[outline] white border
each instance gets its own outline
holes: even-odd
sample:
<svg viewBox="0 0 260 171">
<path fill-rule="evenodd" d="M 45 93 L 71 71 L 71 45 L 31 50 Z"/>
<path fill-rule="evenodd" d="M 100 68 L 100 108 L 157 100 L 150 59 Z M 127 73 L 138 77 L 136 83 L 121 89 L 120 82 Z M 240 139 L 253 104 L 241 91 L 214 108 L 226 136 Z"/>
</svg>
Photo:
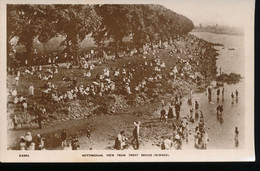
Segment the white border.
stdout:
<svg viewBox="0 0 260 171">
<path fill-rule="evenodd" d="M 122 0 L 111 0 L 107 1 L 101 0 L 61 0 L 57 1 L 49 0 L 42 1 L 38 0 L 1 0 L 0 13 L 0 19 L 1 27 L 0 32 L 1 36 L 0 50 L 1 56 L 0 60 L 1 80 L 0 98 L 1 96 L 0 107 L 1 110 L 0 115 L 0 160 L 2 162 L 167 162 L 200 161 L 255 161 L 254 142 L 254 10 L 255 2 L 252 0 L 245 0 L 250 5 L 243 12 L 247 19 L 245 22 L 245 92 L 245 110 L 246 114 L 245 121 L 245 148 L 240 150 L 208 150 L 204 151 L 192 150 L 171 151 L 151 150 L 127 151 L 97 150 L 87 151 L 89 150 L 71 151 L 27 151 L 25 152 L 31 156 L 27 158 L 20 158 L 21 151 L 17 151 L 7 150 L 7 131 L 6 104 L 6 4 L 75 4 L 102 4 L 106 3 L 113 4 L 121 3 L 134 4 L 157 4 L 160 2 L 153 0 L 131 0 L 122 2 Z M 167 154 L 170 156 L 164 157 L 140 157 L 141 154 Z M 82 157 L 82 154 L 103 154 L 105 157 Z M 106 154 L 126 154 L 127 157 L 106 157 Z M 134 154 L 139 154 L 139 157 L 128 157 L 129 153 Z M 168 2 L 166 0 L 162 2 Z"/>
</svg>

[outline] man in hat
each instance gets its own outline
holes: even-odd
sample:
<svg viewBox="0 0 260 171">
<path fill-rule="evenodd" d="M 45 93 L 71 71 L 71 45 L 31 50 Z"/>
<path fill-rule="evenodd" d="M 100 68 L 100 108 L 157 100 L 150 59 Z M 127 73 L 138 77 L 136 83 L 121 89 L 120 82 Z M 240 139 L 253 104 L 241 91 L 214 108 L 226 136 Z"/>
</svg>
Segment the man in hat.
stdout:
<svg viewBox="0 0 260 171">
<path fill-rule="evenodd" d="M 135 140 L 136 142 L 136 149 L 139 149 L 139 140 L 140 126 L 141 122 L 139 120 L 138 122 L 134 122 L 135 127 L 134 128 L 133 133 L 133 137 L 134 137 L 132 141 L 131 140 L 132 144 Z"/>
</svg>

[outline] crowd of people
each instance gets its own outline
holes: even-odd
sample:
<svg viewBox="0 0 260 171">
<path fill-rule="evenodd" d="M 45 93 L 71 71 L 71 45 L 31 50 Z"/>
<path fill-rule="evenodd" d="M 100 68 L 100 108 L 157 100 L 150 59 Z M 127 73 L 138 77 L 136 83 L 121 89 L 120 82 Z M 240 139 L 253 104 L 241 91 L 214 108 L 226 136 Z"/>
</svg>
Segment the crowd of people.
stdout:
<svg viewBox="0 0 260 171">
<path fill-rule="evenodd" d="M 193 133 L 194 135 L 194 147 L 200 149 L 206 149 L 207 143 L 209 140 L 207 132 L 206 133 L 207 130 L 204 123 L 204 117 L 201 109 L 199 112 L 199 105 L 197 100 L 195 100 L 194 105 L 194 109 L 191 105 L 193 104 L 192 101 L 193 101 L 191 96 L 188 97 L 188 99 L 187 104 L 191 106 L 190 112 L 190 114 L 185 117 L 183 113 L 182 116 L 184 117 L 180 117 L 180 106 L 182 105 L 181 96 L 180 98 L 176 96 L 173 101 L 170 102 L 168 112 L 164 109 L 164 102 L 162 102 L 162 108 L 160 112 L 161 114 L 160 120 L 162 120 L 166 122 L 167 124 L 167 119 L 171 121 L 172 125 L 173 135 L 163 139 L 161 143 L 161 149 L 165 150 L 169 150 L 173 147 L 176 149 L 182 149 L 182 146 L 183 142 L 189 143 L 189 135 Z M 190 129 L 190 125 L 195 125 L 193 124 L 197 124 L 197 125 L 193 131 Z M 175 110 L 171 109 L 173 108 L 173 104 L 174 104 Z M 200 111 L 200 115 L 198 114 Z"/>
<path fill-rule="evenodd" d="M 86 84 L 78 84 L 78 77 L 71 77 L 67 75 L 63 75 L 62 80 L 67 85 L 66 90 L 61 90 L 59 86 L 52 80 L 62 69 L 57 62 L 59 57 L 54 54 L 49 56 L 48 62 L 52 66 L 31 66 L 19 68 L 14 71 L 9 68 L 9 72 L 15 75 L 14 81 L 17 88 L 19 85 L 20 76 L 35 76 L 43 82 L 43 87 L 39 88 L 41 93 L 41 103 L 34 101 L 29 105 L 27 99 L 35 96 L 35 90 L 36 88 L 32 82 L 28 88 L 28 97 L 21 96 L 16 88 L 8 90 L 8 95 L 12 98 L 15 105 L 21 105 L 24 111 L 27 112 L 30 105 L 30 109 L 35 117 L 28 122 L 38 122 L 40 129 L 42 126 L 42 120 L 48 117 L 47 112 L 43 105 L 60 103 L 62 104 L 76 99 L 85 100 L 91 97 L 102 97 L 113 94 L 120 94 L 126 97 L 143 92 L 149 92 L 157 83 L 161 83 L 170 80 L 174 81 L 179 80 L 183 80 L 195 84 L 200 84 L 201 80 L 206 79 L 211 76 L 211 73 L 204 70 L 199 67 L 210 61 L 209 57 L 205 57 L 213 51 L 212 47 L 208 46 L 207 42 L 190 35 L 184 37 L 180 37 L 173 41 L 172 45 L 168 54 L 173 59 L 173 54 L 177 54 L 176 63 L 169 65 L 161 56 L 157 55 L 159 49 L 145 49 L 141 58 L 137 61 L 130 61 L 126 62 L 120 67 L 113 66 L 111 67 L 102 66 L 106 63 L 107 55 L 103 50 L 102 58 L 97 58 L 98 63 L 89 62 L 95 55 L 94 51 L 87 54 L 81 54 L 79 66 L 83 72 L 81 78 L 88 80 L 94 78 Z M 185 118 L 181 117 L 182 101 L 182 92 L 178 92 L 174 99 L 167 106 L 163 99 L 160 111 L 160 120 L 166 123 L 170 121 L 174 121 L 172 125 L 173 132 L 173 136 L 162 141 L 161 149 L 167 149 L 173 146 L 177 149 L 181 149 L 183 141 L 189 143 L 189 134 L 193 131 L 189 129 L 189 124 L 199 124 L 194 131 L 194 147 L 200 149 L 206 149 L 209 138 L 205 126 L 203 118 L 203 113 L 197 100 L 194 101 L 191 89 L 188 95 L 188 103 L 190 106 L 189 115 Z M 128 140 L 123 130 L 118 135 L 115 142 L 115 149 L 126 149 Z M 135 128 L 133 132 L 133 139 L 131 142 L 135 149 L 139 149 L 139 136 L 140 122 L 135 122 Z M 62 146 L 74 150 L 78 148 L 76 136 L 72 138 L 71 143 L 66 143 L 66 135 L 63 131 L 62 136 Z M 218 104 L 217 109 L 217 119 L 221 122 L 223 122 L 222 118 L 223 106 Z M 206 91 L 210 102 L 212 102 L 212 88 L 208 87 Z M 66 69 L 69 70 L 73 69 L 74 64 L 68 60 L 66 64 Z M 17 115 L 12 118 L 15 129 L 19 122 Z M 221 90 L 217 88 L 217 98 L 219 102 Z M 102 67 L 101 71 L 95 75 L 94 69 Z M 75 58 L 65 53 L 63 58 Z M 222 100 L 224 100 L 224 87 L 222 90 Z M 234 94 L 232 91 L 231 97 L 233 105 Z M 188 42 L 183 47 L 182 41 Z M 238 90 L 235 94 L 238 100 Z M 137 50 L 133 49 L 130 54 Z M 180 57 L 185 55 L 186 58 Z M 88 137 L 90 140 L 90 132 Z"/>
</svg>

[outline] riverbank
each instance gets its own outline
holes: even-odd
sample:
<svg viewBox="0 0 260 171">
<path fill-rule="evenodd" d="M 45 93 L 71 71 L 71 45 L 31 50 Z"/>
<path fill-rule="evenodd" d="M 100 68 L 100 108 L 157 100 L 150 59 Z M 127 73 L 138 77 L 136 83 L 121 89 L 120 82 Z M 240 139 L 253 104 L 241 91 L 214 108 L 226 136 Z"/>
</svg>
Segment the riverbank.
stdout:
<svg viewBox="0 0 260 171">
<path fill-rule="evenodd" d="M 76 135 L 80 140 L 81 144 L 81 149 L 105 149 L 112 145 L 115 138 L 119 131 L 124 129 L 128 137 L 131 137 L 134 121 L 139 120 L 142 122 L 142 130 L 144 131 L 141 137 L 143 143 L 148 149 L 158 145 L 161 140 L 162 136 L 168 136 L 172 135 L 171 130 L 171 122 L 166 124 L 158 121 L 161 99 L 165 99 L 167 104 L 174 98 L 176 94 L 184 96 L 192 90 L 194 92 L 203 92 L 211 81 L 215 79 L 216 73 L 216 51 L 211 44 L 201 40 L 197 40 L 199 43 L 195 45 L 191 43 L 192 39 L 184 38 L 178 42 L 178 46 L 182 48 L 183 53 L 171 53 L 176 47 L 170 47 L 158 50 L 155 55 L 165 62 L 166 66 L 163 70 L 163 74 L 169 73 L 172 67 L 176 65 L 180 67 L 186 63 L 178 63 L 179 59 L 184 60 L 189 60 L 192 67 L 191 73 L 195 75 L 195 72 L 200 73 L 200 80 L 190 78 L 189 75 L 183 77 L 180 75 L 174 80 L 167 77 L 157 82 L 156 87 L 150 87 L 144 92 L 147 96 L 153 89 L 153 94 L 144 99 L 142 103 L 136 104 L 129 104 L 126 96 L 122 99 L 127 105 L 124 110 L 120 107 L 112 113 L 100 115 L 93 113 L 88 113 L 86 115 L 64 121 L 64 117 L 57 107 L 51 114 L 57 117 L 54 119 L 50 119 L 46 122 L 42 129 L 37 129 L 37 125 L 29 126 L 29 128 L 22 128 L 18 130 L 9 130 L 8 133 L 10 138 L 8 144 L 11 149 L 15 149 L 20 136 L 25 134 L 27 131 L 31 131 L 33 135 L 39 133 L 46 138 L 46 149 L 59 149 L 60 137 L 60 133 L 62 129 L 70 127 L 70 129 L 66 129 L 68 136 Z M 122 69 L 124 64 L 135 61 L 138 63 L 151 62 L 154 58 L 151 51 L 144 59 L 142 55 L 137 55 L 130 57 L 125 57 L 109 63 L 96 67 L 95 73 L 98 73 L 104 67 L 110 67 L 114 65 Z M 84 136 L 86 129 L 90 124 L 93 140 L 91 147 L 87 144 L 81 143 L 85 140 Z M 79 76 L 83 73 L 80 69 L 73 69 L 69 74 L 73 76 L 77 76 L 79 84 L 86 84 L 86 81 L 91 81 L 93 78 L 87 80 Z M 146 73 L 138 73 L 134 76 L 135 82 L 139 82 L 145 77 L 149 77 L 149 71 Z M 66 85 L 59 80 L 63 76 L 54 77 L 54 83 L 62 90 Z M 181 113 L 181 117 L 186 117 L 189 112 L 189 106 L 183 105 Z M 26 82 L 28 78 L 25 78 L 20 80 L 26 84 L 21 86 L 21 91 L 25 96 L 27 87 Z M 188 50 L 192 52 L 202 53 L 203 57 L 193 55 L 185 54 Z M 14 78 L 8 77 L 8 88 L 13 87 L 12 80 Z M 82 102 L 77 100 L 70 103 L 76 103 L 81 104 L 77 107 L 82 110 Z M 97 103 L 96 99 L 91 99 L 92 106 L 96 108 Z M 37 88 L 41 87 L 42 83 L 38 80 L 33 80 L 33 83 L 39 83 Z M 60 68 L 62 75 L 67 74 L 68 70 Z M 40 93 L 36 92 L 36 96 L 33 100 L 37 101 L 40 97 Z M 138 92 L 133 99 L 135 102 L 137 98 L 141 96 Z M 103 96 L 102 103 L 110 100 Z M 184 98 L 182 103 L 186 104 L 186 98 Z M 78 113 L 85 112 L 79 109 Z M 30 77 L 29 79 L 34 79 L 34 77 Z M 52 108 L 56 108 L 55 104 Z M 51 110 L 51 106 L 47 109 Z M 153 136 L 153 140 L 149 139 Z M 69 105 L 67 104 L 61 107 Z M 204 110 L 210 110 L 206 108 Z"/>
</svg>

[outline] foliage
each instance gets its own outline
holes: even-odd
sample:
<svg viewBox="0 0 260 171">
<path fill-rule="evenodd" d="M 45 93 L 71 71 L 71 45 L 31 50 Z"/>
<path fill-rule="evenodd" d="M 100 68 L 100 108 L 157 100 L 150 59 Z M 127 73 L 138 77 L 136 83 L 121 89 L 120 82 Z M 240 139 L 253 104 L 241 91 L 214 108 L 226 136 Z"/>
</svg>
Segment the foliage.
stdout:
<svg viewBox="0 0 260 171">
<path fill-rule="evenodd" d="M 217 80 L 215 81 L 229 84 L 234 84 L 239 83 L 239 82 L 242 78 L 240 74 L 233 73 L 227 74 L 228 73 L 223 73 L 215 79 Z"/>
<path fill-rule="evenodd" d="M 61 44 L 66 46 L 65 51 L 66 51 L 71 55 L 75 55 L 79 48 L 78 46 L 79 42 L 80 42 L 85 39 L 88 34 L 92 33 L 99 27 L 100 23 L 100 18 L 96 13 L 93 7 L 94 6 L 86 5 L 55 5 L 56 12 L 55 13 L 56 22 L 55 23 L 55 28 L 57 32 L 58 33 L 64 36 L 65 36 L 65 40 Z"/>
<path fill-rule="evenodd" d="M 8 22 L 7 27 L 7 37 L 9 45 L 11 44 L 11 40 L 14 40 L 15 36 L 18 40 L 17 43 L 25 46 L 26 51 L 25 55 L 25 59 L 27 59 L 30 65 L 32 58 L 28 58 L 32 55 L 32 45 L 36 38 L 37 39 L 44 43 L 46 42 L 56 34 L 53 31 L 53 23 L 52 16 L 54 7 L 51 5 L 7 5 L 7 13 L 8 17 L 7 18 Z"/>
<path fill-rule="evenodd" d="M 125 4 L 111 5 L 107 4 L 103 5 L 66 5 L 8 5 L 7 9 L 8 33 L 7 31 L 8 43 L 8 49 L 11 53 L 14 38 L 18 39 L 18 44 L 21 44 L 25 46 L 26 52 L 24 55 L 24 60 L 27 59 L 30 65 L 33 57 L 32 51 L 33 46 L 33 42 L 38 41 L 44 44 L 54 37 L 62 35 L 65 38 L 59 46 L 65 46 L 65 51 L 78 62 L 77 53 L 80 50 L 79 43 L 86 38 L 87 35 L 91 35 L 94 39 L 97 45 L 103 46 L 105 41 L 109 41 L 110 45 L 114 48 L 115 56 L 118 57 L 119 48 L 127 46 L 122 41 L 124 37 L 131 37 L 131 45 L 137 48 L 138 52 L 143 45 L 150 44 L 152 49 L 154 43 L 159 42 L 169 41 L 179 35 L 186 34 L 192 30 L 194 26 L 191 20 L 168 9 L 160 5 L 133 5 Z M 8 58 L 11 59 L 10 55 Z"/>
</svg>

